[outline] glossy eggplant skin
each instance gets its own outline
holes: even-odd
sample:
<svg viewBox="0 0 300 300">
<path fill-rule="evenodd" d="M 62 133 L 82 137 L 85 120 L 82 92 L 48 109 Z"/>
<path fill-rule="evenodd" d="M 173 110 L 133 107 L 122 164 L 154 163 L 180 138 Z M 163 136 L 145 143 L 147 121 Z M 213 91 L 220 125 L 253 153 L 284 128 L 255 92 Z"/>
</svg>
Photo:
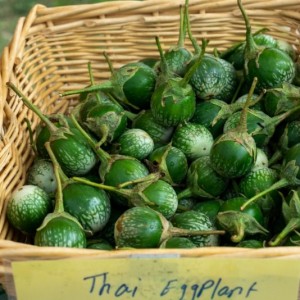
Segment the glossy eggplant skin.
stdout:
<svg viewBox="0 0 300 300">
<path fill-rule="evenodd" d="M 51 140 L 51 147 L 53 152 L 54 152 L 61 167 L 67 176 L 79 176 L 87 174 L 96 164 L 98 160 L 94 152 L 91 148 L 86 142 L 82 135 L 77 128 L 71 126 L 68 128 L 69 132 L 65 133 L 63 137 Z M 46 142 L 51 139 L 51 134 L 49 130 L 46 126 L 40 126 L 36 139 L 36 144 L 37 152 L 39 156 L 45 158 L 49 158 L 48 154 L 44 146 Z M 59 129 L 63 125 L 56 124 Z"/>
<path fill-rule="evenodd" d="M 258 60 L 252 59 L 248 62 L 247 67 L 248 72 L 246 72 L 246 83 L 250 86 L 256 76 L 258 79 L 258 83 L 256 89 L 256 91 L 260 92 L 264 89 L 268 89 L 276 87 L 285 82 L 291 83 L 295 75 L 295 67 L 294 63 L 288 54 L 278 49 L 274 48 L 264 48 L 259 55 Z M 276 66 L 277 67 L 272 69 L 272 72 L 270 72 L 270 66 Z"/>
<path fill-rule="evenodd" d="M 175 77 L 167 81 L 160 84 L 155 90 L 152 96 L 150 105 L 152 114 L 157 123 L 167 127 L 171 127 L 176 126 L 183 122 L 188 121 L 191 119 L 195 111 L 196 102 L 196 98 L 195 93 L 192 87 L 188 84 L 181 87 L 180 85 L 182 78 Z"/>
<path fill-rule="evenodd" d="M 63 199 L 65 211 L 69 213 L 77 219 L 83 227 L 88 234 L 93 235 L 105 227 L 109 219 L 111 210 L 111 206 L 109 197 L 106 192 L 98 188 L 79 183 L 72 183 L 65 186 L 63 190 Z"/>
<path fill-rule="evenodd" d="M 226 178 L 237 178 L 243 176 L 250 171 L 253 166 L 256 159 L 256 147 L 254 139 L 249 136 L 245 143 L 240 143 L 240 139 L 238 135 L 232 135 L 231 137 L 226 135 L 222 136 L 216 140 L 211 150 L 210 154 L 211 164 L 215 171 Z"/>
<path fill-rule="evenodd" d="M 98 160 L 94 152 L 89 145 L 88 145 L 79 141 L 77 135 L 71 135 L 66 137 L 68 139 L 60 139 L 54 140 L 51 144 L 52 151 L 54 152 L 61 167 L 67 176 L 78 176 L 87 174 L 96 164 Z"/>
<path fill-rule="evenodd" d="M 204 55 L 203 59 L 200 65 L 194 73 L 191 78 L 190 83 L 195 91 L 198 98 L 203 100 L 216 99 L 222 100 L 227 103 L 230 102 L 237 87 L 237 79 L 236 72 L 233 66 L 228 62 L 220 58 L 208 54 Z"/>
<path fill-rule="evenodd" d="M 81 248 L 86 248 L 86 236 L 84 231 L 77 221 L 75 221 L 70 218 L 62 216 L 56 216 L 50 220 L 45 226 L 37 230 L 34 240 L 35 245 L 40 246 L 60 247 Z"/>
<path fill-rule="evenodd" d="M 127 247 L 142 248 L 157 248 L 160 243 L 163 230 L 163 226 L 162 221 L 158 213 L 147 207 L 134 207 L 125 211 L 117 220 L 115 224 L 114 231 L 114 236 L 116 243 L 117 248 Z"/>
</svg>

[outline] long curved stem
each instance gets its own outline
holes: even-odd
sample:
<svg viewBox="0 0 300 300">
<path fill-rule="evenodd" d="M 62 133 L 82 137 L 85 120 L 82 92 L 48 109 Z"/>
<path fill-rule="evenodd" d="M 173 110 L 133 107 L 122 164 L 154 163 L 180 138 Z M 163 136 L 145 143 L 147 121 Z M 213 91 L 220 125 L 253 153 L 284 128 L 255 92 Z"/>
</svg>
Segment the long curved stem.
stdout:
<svg viewBox="0 0 300 300">
<path fill-rule="evenodd" d="M 180 85 L 181 87 L 185 87 L 189 82 L 191 78 L 197 69 L 200 65 L 202 61 L 205 54 L 205 50 L 208 44 L 208 41 L 204 39 L 203 38 L 202 44 L 201 51 L 197 59 L 192 66 L 192 67 L 188 69 L 188 70 L 182 79 L 181 78 Z"/>
<path fill-rule="evenodd" d="M 288 117 L 299 110 L 300 110 L 300 105 L 296 106 L 289 110 L 279 115 L 277 115 L 273 117 L 272 116 L 271 123 L 277 125 L 281 122 L 283 121 Z"/>
<path fill-rule="evenodd" d="M 182 48 L 183 47 L 184 47 L 185 38 L 186 32 L 185 28 L 186 26 L 185 15 L 184 10 L 181 4 L 180 7 L 180 25 L 179 36 L 177 46 Z"/>
<path fill-rule="evenodd" d="M 80 125 L 73 114 L 71 114 L 70 118 L 75 126 L 81 133 L 84 137 L 88 143 L 92 148 L 102 162 L 104 161 L 108 161 L 110 159 L 110 155 L 99 147 L 98 147 L 96 142 L 92 139 Z"/>
<path fill-rule="evenodd" d="M 61 169 L 57 160 L 50 146 L 50 142 L 46 142 L 45 144 L 45 148 L 46 148 L 53 164 L 53 167 L 55 176 L 57 183 L 57 187 L 55 200 L 55 204 L 54 213 L 63 213 L 64 211 L 63 197 L 62 186 L 62 181 L 67 179 L 63 176 L 65 176 Z"/>
<path fill-rule="evenodd" d="M 300 218 L 292 218 L 284 228 L 277 236 L 275 239 L 275 240 L 269 242 L 268 244 L 271 246 L 276 246 L 280 245 L 287 235 L 294 230 L 300 229 Z"/>
<path fill-rule="evenodd" d="M 248 93 L 246 102 L 243 108 L 238 126 L 237 125 L 236 130 L 244 132 L 247 132 L 247 118 L 248 108 L 251 102 L 252 97 L 258 80 L 257 77 L 254 77 L 251 87 Z"/>
<path fill-rule="evenodd" d="M 188 35 L 191 42 L 195 51 L 195 54 L 200 54 L 201 52 L 201 47 L 199 46 L 197 41 L 192 34 L 190 22 L 189 13 L 188 6 L 189 8 L 189 0 L 186 0 L 185 3 L 185 10 L 186 26 Z"/>
<path fill-rule="evenodd" d="M 37 150 L 36 146 L 34 142 L 34 137 L 32 136 L 34 136 L 30 121 L 28 120 L 30 119 L 26 118 L 23 120 L 26 122 L 29 133 L 30 145 L 36 156 L 37 154 Z"/>
<path fill-rule="evenodd" d="M 242 4 L 242 0 L 238 0 L 238 5 L 241 12 L 243 16 L 245 22 L 246 28 L 246 46 L 247 54 L 249 54 L 255 52 L 256 48 L 256 45 L 252 35 L 252 30 L 250 22 L 247 14 Z"/>
<path fill-rule="evenodd" d="M 113 75 L 115 74 L 115 70 L 108 54 L 105 50 L 103 54 L 106 60 L 106 61 L 108 64 L 111 74 Z"/>
<path fill-rule="evenodd" d="M 23 103 L 39 117 L 46 125 L 51 132 L 55 132 L 57 131 L 57 127 L 42 113 L 40 109 L 36 106 L 19 90 L 12 82 L 8 82 L 7 85 L 10 89 L 11 89 L 22 99 Z"/>
<path fill-rule="evenodd" d="M 169 230 L 168 230 L 172 237 L 173 236 L 190 236 L 209 235 L 221 235 L 225 234 L 225 231 L 223 230 L 192 230 L 180 228 L 172 227 L 170 227 Z"/>
<path fill-rule="evenodd" d="M 92 86 L 95 84 L 93 72 L 92 71 L 91 62 L 88 62 L 88 70 L 90 81 Z"/>
<path fill-rule="evenodd" d="M 290 183 L 286 178 L 282 178 L 282 179 L 272 185 L 267 189 L 257 194 L 249 199 L 241 206 L 240 210 L 244 210 L 247 206 L 254 202 L 261 197 L 275 190 L 277 190 L 284 187 L 288 186 Z"/>
<path fill-rule="evenodd" d="M 131 190 L 123 189 L 112 186 L 106 185 L 99 183 L 94 182 L 89 180 L 85 178 L 77 177 L 75 177 L 71 178 L 75 181 L 79 182 L 105 190 L 117 193 L 123 195 L 121 196 L 130 197 L 132 196 L 132 192 Z"/>
<path fill-rule="evenodd" d="M 161 71 L 164 76 L 168 76 L 168 67 L 166 59 L 164 55 L 164 53 L 161 45 L 160 40 L 158 36 L 156 36 L 155 39 L 157 47 L 159 52 L 160 58 L 161 64 L 160 62 Z"/>
<path fill-rule="evenodd" d="M 112 90 L 114 87 L 111 81 L 109 80 L 100 84 L 96 84 L 82 89 L 73 90 L 62 93 L 60 93 L 61 98 L 63 96 L 65 96 L 72 95 L 84 93 L 96 92 L 102 90 Z"/>
</svg>

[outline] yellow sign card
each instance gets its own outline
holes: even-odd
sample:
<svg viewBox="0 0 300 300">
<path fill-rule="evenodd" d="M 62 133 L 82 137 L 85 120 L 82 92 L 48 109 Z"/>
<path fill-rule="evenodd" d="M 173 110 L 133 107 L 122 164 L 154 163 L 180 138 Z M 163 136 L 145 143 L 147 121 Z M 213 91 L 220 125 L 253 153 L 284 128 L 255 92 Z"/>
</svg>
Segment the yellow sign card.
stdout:
<svg viewBox="0 0 300 300">
<path fill-rule="evenodd" d="M 146 300 L 213 300 L 230 299 L 239 300 L 243 299 L 256 300 L 299 300 L 298 296 L 300 273 L 300 261 L 290 259 L 260 259 L 214 258 L 135 257 L 131 258 L 97 259 L 71 259 L 47 261 L 40 260 L 19 262 L 12 262 L 13 273 L 18 300 L 69 300 L 118 299 L 127 300 L 131 299 Z"/>
</svg>

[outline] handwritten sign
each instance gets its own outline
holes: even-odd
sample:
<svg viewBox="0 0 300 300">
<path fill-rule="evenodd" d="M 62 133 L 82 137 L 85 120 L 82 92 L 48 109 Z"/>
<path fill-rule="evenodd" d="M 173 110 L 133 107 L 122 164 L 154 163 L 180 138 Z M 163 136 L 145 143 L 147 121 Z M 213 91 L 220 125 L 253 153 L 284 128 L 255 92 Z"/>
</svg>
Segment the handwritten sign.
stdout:
<svg viewBox="0 0 300 300">
<path fill-rule="evenodd" d="M 12 267 L 18 300 L 54 300 L 64 300 L 103 299 L 108 300 L 112 299 L 167 300 L 193 300 L 200 299 L 205 300 L 238 299 L 263 300 L 269 299 L 276 300 L 299 300 L 298 296 L 300 273 L 300 261 L 289 259 L 249 259 L 227 258 L 171 258 L 140 257 L 136 258 L 90 259 L 87 258 L 46 261 L 39 260 L 20 262 L 12 262 Z"/>
</svg>

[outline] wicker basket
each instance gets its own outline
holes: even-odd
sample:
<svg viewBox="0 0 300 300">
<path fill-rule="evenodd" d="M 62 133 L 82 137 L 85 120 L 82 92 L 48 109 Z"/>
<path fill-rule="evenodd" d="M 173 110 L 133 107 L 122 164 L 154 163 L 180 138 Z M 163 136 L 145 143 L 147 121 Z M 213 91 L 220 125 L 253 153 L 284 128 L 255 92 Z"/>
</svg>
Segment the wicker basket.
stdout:
<svg viewBox="0 0 300 300">
<path fill-rule="evenodd" d="M 53 259 L 83 256 L 116 257 L 127 257 L 131 252 L 164 253 L 179 253 L 184 256 L 281 257 L 300 257 L 300 247 L 289 247 L 267 248 L 256 250 L 229 248 L 202 248 L 190 250 L 159 250 L 155 249 L 105 252 L 85 249 L 41 248 L 26 244 L 22 235 L 10 227 L 5 217 L 7 202 L 11 194 L 16 188 L 24 183 L 26 171 L 34 158 L 30 147 L 28 131 L 24 119 L 28 117 L 34 129 L 40 120 L 20 102 L 15 96 L 10 94 L 5 83 L 11 81 L 21 89 L 45 113 L 66 112 L 77 103 L 76 97 L 60 98 L 59 93 L 88 85 L 87 62 L 92 63 L 96 82 L 107 79 L 110 74 L 103 53 L 104 49 L 108 52 L 116 68 L 128 62 L 138 60 L 147 56 L 158 56 L 154 36 L 159 35 L 164 49 L 176 44 L 178 36 L 179 14 L 179 5 L 184 4 L 184 0 L 149 0 L 145 1 L 118 1 L 103 3 L 50 8 L 40 5 L 34 6 L 27 17 L 19 19 L 12 41 L 3 51 L 0 68 L 0 244 L 0 280 L 7 270 L 4 266 L 4 259 L 29 259 L 38 258 Z M 245 37 L 245 27 L 236 0 L 190 0 L 189 10 L 193 34 L 197 39 L 206 38 L 210 40 L 208 52 L 215 48 L 222 50 Z M 253 31 L 266 26 L 272 36 L 292 43 L 300 52 L 300 5 L 299 0 L 267 0 L 263 1 L 253 0 L 244 0 L 244 5 L 252 23 Z"/>
</svg>

